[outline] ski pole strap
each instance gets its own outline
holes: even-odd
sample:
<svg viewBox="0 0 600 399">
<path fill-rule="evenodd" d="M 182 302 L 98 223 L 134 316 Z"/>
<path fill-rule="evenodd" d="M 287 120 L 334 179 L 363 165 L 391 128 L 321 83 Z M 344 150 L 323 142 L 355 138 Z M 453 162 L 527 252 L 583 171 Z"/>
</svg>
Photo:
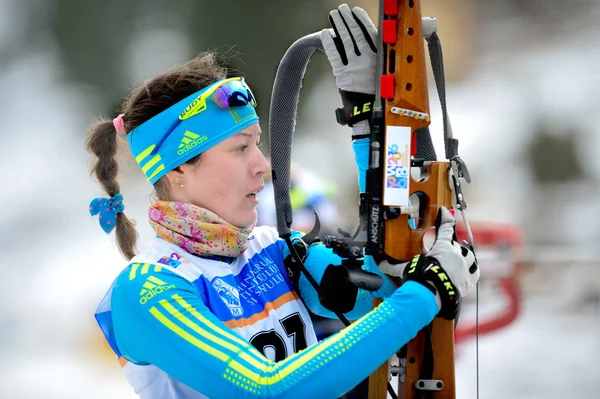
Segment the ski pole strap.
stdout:
<svg viewBox="0 0 600 399">
<path fill-rule="evenodd" d="M 292 244 L 299 258 L 298 260 L 290 250 L 290 254 L 284 260 L 284 264 L 286 268 L 290 282 L 291 282 L 294 289 L 298 295 L 300 295 L 299 284 L 300 275 L 302 267 L 301 265 L 304 261 L 308 253 L 308 246 L 305 242 L 301 240 L 294 240 Z"/>
<path fill-rule="evenodd" d="M 337 122 L 342 125 L 347 125 L 351 127 L 356 123 L 365 120 L 371 121 L 372 111 L 374 104 L 375 96 L 371 94 L 358 93 L 341 90 L 339 90 L 344 107 L 336 109 L 335 113 Z"/>
</svg>

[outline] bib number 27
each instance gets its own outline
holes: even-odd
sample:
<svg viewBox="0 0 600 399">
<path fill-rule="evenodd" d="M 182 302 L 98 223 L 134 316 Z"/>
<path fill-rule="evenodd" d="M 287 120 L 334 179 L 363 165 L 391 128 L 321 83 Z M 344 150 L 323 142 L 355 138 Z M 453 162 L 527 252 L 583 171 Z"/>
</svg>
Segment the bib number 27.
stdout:
<svg viewBox="0 0 600 399">
<path fill-rule="evenodd" d="M 275 355 L 274 361 L 276 362 L 287 358 L 287 350 L 283 337 L 273 329 L 261 332 L 255 335 L 250 339 L 250 343 L 258 350 L 266 356 L 269 351 Z M 280 323 L 287 336 L 292 339 L 295 353 L 307 347 L 306 336 L 306 326 L 298 313 L 295 313 L 279 320 Z"/>
</svg>

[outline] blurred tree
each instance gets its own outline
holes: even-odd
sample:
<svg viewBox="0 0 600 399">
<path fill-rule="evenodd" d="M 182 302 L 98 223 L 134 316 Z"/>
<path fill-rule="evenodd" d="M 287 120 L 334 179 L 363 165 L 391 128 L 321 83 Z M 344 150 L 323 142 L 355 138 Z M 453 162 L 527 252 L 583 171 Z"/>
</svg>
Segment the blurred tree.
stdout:
<svg viewBox="0 0 600 399">
<path fill-rule="evenodd" d="M 47 28 L 55 41 L 65 73 L 65 80 L 91 85 L 97 91 L 100 99 L 107 101 L 105 111 L 115 112 L 113 101 L 123 94 L 123 84 L 124 80 L 121 57 L 127 57 L 126 48 L 136 18 L 140 17 L 135 10 L 142 8 L 142 0 L 121 1 L 111 0 L 100 2 L 91 2 L 72 0 L 48 0 L 46 6 L 48 11 Z M 150 10 L 153 2 L 145 2 Z"/>
<path fill-rule="evenodd" d="M 567 2 L 563 0 L 490 0 L 479 2 L 478 7 L 481 11 L 480 15 L 483 23 L 511 19 L 520 18 L 523 26 L 529 29 L 534 28 L 541 30 L 546 35 L 551 36 L 564 33 L 562 28 L 576 20 L 576 27 L 581 29 L 582 16 L 596 7 L 597 0 L 571 0 Z"/>
<path fill-rule="evenodd" d="M 558 132 L 554 129 L 549 127 L 544 123 L 538 123 L 536 131 L 531 141 L 527 146 L 526 155 L 531 170 L 536 181 L 541 184 L 564 183 L 572 182 L 584 178 L 584 171 L 576 152 L 576 141 L 578 136 L 577 132 L 573 128 Z"/>
<path fill-rule="evenodd" d="M 185 0 L 186 30 L 193 43 L 201 44 L 195 51 L 201 51 L 207 48 L 224 50 L 227 64 L 246 77 L 251 84 L 257 97 L 263 100 L 259 112 L 265 121 L 269 111 L 264 100 L 270 98 L 272 87 L 279 62 L 290 45 L 302 36 L 318 31 L 329 26 L 327 18 L 329 9 L 337 6 L 340 2 L 316 0 L 306 0 L 299 2 L 287 2 L 275 0 L 264 0 L 260 2 L 205 1 Z M 325 57 L 316 56 L 318 72 L 323 66 L 330 67 L 324 63 Z M 309 84 L 315 75 L 309 71 L 305 84 Z M 232 52 L 226 52 L 230 47 Z M 313 73 L 315 68 L 309 68 Z"/>
<path fill-rule="evenodd" d="M 119 98 L 125 95 L 130 84 L 122 67 L 129 41 L 139 28 L 150 21 L 158 27 L 162 23 L 188 37 L 192 47 L 188 58 L 199 52 L 209 49 L 216 50 L 223 55 L 226 64 L 248 78 L 258 98 L 262 100 L 259 111 L 265 121 L 268 111 L 265 100 L 270 98 L 271 88 L 279 61 L 288 47 L 301 36 L 317 31 L 327 26 L 327 12 L 340 2 L 335 1 L 307 0 L 297 3 L 268 0 L 256 2 L 180 0 L 168 2 L 141 0 L 90 2 L 71 0 L 47 0 L 44 5 L 47 13 L 36 18 L 36 31 L 50 31 L 51 38 L 55 39 L 59 54 L 65 70 L 65 79 L 92 86 L 106 105 L 105 112 L 114 113 Z M 318 57 L 320 68 L 326 66 L 324 57 Z M 312 81 L 313 73 L 308 73 L 307 82 Z"/>
</svg>

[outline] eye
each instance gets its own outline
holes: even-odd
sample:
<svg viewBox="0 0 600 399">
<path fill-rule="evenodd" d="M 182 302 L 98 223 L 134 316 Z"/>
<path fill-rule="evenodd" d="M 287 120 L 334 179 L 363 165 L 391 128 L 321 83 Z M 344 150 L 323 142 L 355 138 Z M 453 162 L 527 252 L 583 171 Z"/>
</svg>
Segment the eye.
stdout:
<svg viewBox="0 0 600 399">
<path fill-rule="evenodd" d="M 246 145 L 244 145 L 240 147 L 236 150 L 239 152 L 243 152 L 249 147 Z"/>
</svg>

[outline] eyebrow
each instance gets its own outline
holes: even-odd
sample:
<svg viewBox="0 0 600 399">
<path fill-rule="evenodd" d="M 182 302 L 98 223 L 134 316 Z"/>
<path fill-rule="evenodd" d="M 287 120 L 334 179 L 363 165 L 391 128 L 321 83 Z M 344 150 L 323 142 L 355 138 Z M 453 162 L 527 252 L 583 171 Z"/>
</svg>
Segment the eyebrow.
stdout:
<svg viewBox="0 0 600 399">
<path fill-rule="evenodd" d="M 245 132 L 240 132 L 235 136 L 242 136 L 250 138 L 253 138 L 254 136 L 253 134 Z M 260 139 L 262 132 L 261 130 L 258 135 L 258 139 Z"/>
</svg>

